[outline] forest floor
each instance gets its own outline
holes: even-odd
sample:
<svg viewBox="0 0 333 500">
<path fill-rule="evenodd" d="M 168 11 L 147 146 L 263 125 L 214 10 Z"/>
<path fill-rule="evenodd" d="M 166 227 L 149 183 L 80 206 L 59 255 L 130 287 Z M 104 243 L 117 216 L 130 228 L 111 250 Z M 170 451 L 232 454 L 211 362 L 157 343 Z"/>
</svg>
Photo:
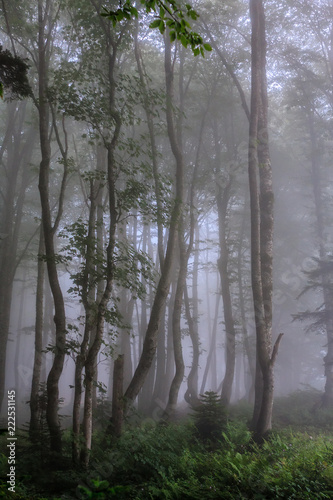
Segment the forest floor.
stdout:
<svg viewBox="0 0 333 500">
<path fill-rule="evenodd" d="M 303 391 L 276 400 L 274 414 L 274 429 L 266 441 L 260 445 L 254 443 L 247 424 L 251 414 L 251 407 L 244 401 L 232 407 L 228 415 L 215 413 L 212 420 L 207 412 L 185 417 L 167 425 L 161 425 L 150 418 L 126 425 L 122 436 L 116 441 L 106 437 L 102 430 L 95 432 L 90 468 L 84 473 L 71 467 L 70 454 L 70 431 L 64 431 L 64 457 L 59 468 L 48 467 L 47 432 L 42 432 L 40 444 L 32 446 L 23 430 L 18 437 L 15 468 L 15 494 L 8 491 L 8 455 L 6 451 L 0 457 L 0 498 L 20 500 L 64 499 L 120 499 L 137 500 L 160 499 L 168 500 L 245 499 L 333 499 L 333 411 L 317 408 L 318 393 L 313 391 Z M 1 449 L 6 449 L 5 437 L 1 436 Z"/>
</svg>

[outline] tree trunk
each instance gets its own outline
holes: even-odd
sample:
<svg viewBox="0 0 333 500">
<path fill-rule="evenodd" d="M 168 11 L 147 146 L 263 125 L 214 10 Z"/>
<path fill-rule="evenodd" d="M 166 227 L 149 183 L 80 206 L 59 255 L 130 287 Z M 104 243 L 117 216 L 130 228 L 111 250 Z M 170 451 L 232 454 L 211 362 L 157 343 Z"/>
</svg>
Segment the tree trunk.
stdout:
<svg viewBox="0 0 333 500">
<path fill-rule="evenodd" d="M 47 379 L 47 410 L 46 415 L 51 441 L 51 451 L 60 454 L 62 450 L 62 441 L 61 428 L 58 414 L 59 396 L 59 380 L 63 370 L 66 341 L 66 321 L 63 295 L 59 283 L 55 254 L 54 237 L 55 228 L 52 227 L 49 190 L 50 159 L 51 155 L 49 132 L 49 108 L 47 100 L 47 89 L 48 55 L 49 40 L 45 40 L 44 34 L 46 25 L 50 20 L 49 3 L 43 13 L 43 1 L 38 0 L 38 21 L 39 25 L 38 46 L 39 105 L 38 109 L 39 115 L 39 124 L 41 155 L 39 178 L 39 188 L 42 212 L 42 222 L 44 235 L 45 253 L 49 281 L 54 303 L 54 321 L 56 329 L 56 334 L 53 364 Z"/>
<path fill-rule="evenodd" d="M 29 433 L 31 441 L 36 441 L 38 437 L 40 430 L 39 385 L 40 386 L 43 350 L 44 301 L 45 262 L 40 256 L 38 260 L 37 279 L 36 304 L 35 337 L 35 341 L 34 360 L 32 381 L 31 385 L 30 404 L 31 415 L 29 427 Z M 38 249 L 39 256 L 44 255 L 44 238 L 41 226 L 40 232 L 39 251 Z"/>
<path fill-rule="evenodd" d="M 234 321 L 233 317 L 228 269 L 229 251 L 227 241 L 227 210 L 230 197 L 231 179 L 229 179 L 225 187 L 218 186 L 217 202 L 219 221 L 219 233 L 220 255 L 218 262 L 218 266 L 220 275 L 221 283 L 225 330 L 226 338 L 226 347 L 225 354 L 226 366 L 224 378 L 222 384 L 221 400 L 224 405 L 228 406 L 230 402 L 234 377 L 235 365 L 235 352 L 236 346 Z"/>
<path fill-rule="evenodd" d="M 178 143 L 175 132 L 172 107 L 173 97 L 173 74 L 171 66 L 171 45 L 167 35 L 165 41 L 166 48 L 165 53 L 166 96 L 166 112 L 168 135 L 172 151 L 176 161 L 176 190 L 174 204 L 171 217 L 167 247 L 162 270 L 151 311 L 150 317 L 140 359 L 132 379 L 125 393 L 125 403 L 127 406 L 133 402 L 142 387 L 153 360 L 156 352 L 158 333 L 164 305 L 168 296 L 170 284 L 172 266 L 174 258 L 178 228 L 178 224 L 181 213 L 183 200 L 184 168 L 182 155 Z"/>
<path fill-rule="evenodd" d="M 181 315 L 183 299 L 184 289 L 186 281 L 187 267 L 187 260 L 184 242 L 179 244 L 180 255 L 179 262 L 179 267 L 177 283 L 175 297 L 173 305 L 172 324 L 172 331 L 175 367 L 175 374 L 170 387 L 168 401 L 163 417 L 163 419 L 169 419 L 172 415 L 176 407 L 180 387 L 184 377 L 185 368 L 182 351 L 181 332 Z M 183 230 L 181 228 L 178 234 L 179 239 L 183 238 L 183 235 L 179 233 Z"/>
<path fill-rule="evenodd" d="M 96 360 L 102 343 L 104 331 L 105 317 L 112 290 L 114 277 L 114 255 L 116 240 L 116 230 L 118 217 L 116 201 L 115 168 L 115 163 L 114 152 L 119 136 L 121 125 L 121 120 L 119 114 L 113 109 L 116 123 L 116 127 L 114 131 L 112 140 L 108 146 L 108 169 L 107 173 L 109 201 L 109 211 L 110 217 L 108 241 L 107 252 L 107 259 L 106 281 L 104 291 L 97 305 L 96 326 L 95 336 L 89 348 L 84 362 L 86 387 L 85 392 L 83 425 L 84 445 L 81 455 L 81 462 L 84 467 L 88 467 L 90 455 L 92 435 L 92 418 L 93 402 L 94 382 L 96 374 Z M 113 72 L 115 60 L 115 50 L 110 58 L 110 64 L 113 68 L 110 71 L 110 85 L 114 84 L 113 79 Z"/>
<path fill-rule="evenodd" d="M 167 357 L 165 341 L 166 341 L 166 303 L 163 308 L 162 313 L 160 325 L 158 335 L 157 345 L 156 362 L 156 372 L 155 381 L 152 400 L 151 405 L 151 413 L 153 413 L 156 408 L 156 402 L 159 401 L 163 402 L 166 398 L 166 393 L 167 387 L 165 387 L 169 380 L 166 377 L 166 359 Z"/>
<path fill-rule="evenodd" d="M 192 363 L 187 382 L 187 389 L 184 396 L 185 401 L 192 406 L 195 406 L 198 402 L 198 380 L 199 358 L 200 351 L 199 346 L 199 336 L 197 326 L 197 315 L 192 317 L 187 287 L 185 284 L 184 293 L 185 312 L 189 331 L 189 333 L 192 343 L 193 352 L 192 357 Z M 193 280 L 193 289 L 195 289 L 195 285 L 197 285 L 197 266 L 194 265 L 193 273 L 195 273 L 195 277 Z M 193 290 L 193 299 L 197 304 L 197 294 Z M 193 310 L 197 312 L 197 307 Z"/>
<path fill-rule="evenodd" d="M 124 355 L 120 355 L 114 362 L 113 381 L 112 406 L 112 433 L 115 437 L 119 437 L 121 435 L 123 420 L 123 392 L 124 370 Z"/>
<path fill-rule="evenodd" d="M 253 425 L 257 439 L 261 440 L 271 428 L 274 386 L 274 364 L 282 334 L 280 334 L 272 351 L 272 268 L 273 246 L 273 203 L 272 174 L 268 142 L 267 111 L 266 54 L 265 22 L 263 0 L 250 0 L 250 10 L 252 31 L 251 38 L 251 106 L 249 140 L 249 161 L 248 168 L 250 192 L 251 222 L 251 274 L 256 330 L 257 370 L 260 369 L 262 378 L 262 389 L 256 386 L 255 406 L 260 408 L 258 416 L 254 412 Z M 258 172 L 259 170 L 260 188 L 258 186 Z"/>
<path fill-rule="evenodd" d="M 243 280 L 242 278 L 243 274 L 242 265 L 242 253 L 243 247 L 245 226 L 247 221 L 247 198 L 244 202 L 244 208 L 237 249 L 237 276 L 239 299 L 240 316 L 241 320 L 242 338 L 244 351 L 244 364 L 246 357 L 248 362 L 248 371 L 244 365 L 244 373 L 245 389 L 249 402 L 253 402 L 255 385 L 255 353 L 249 340 L 246 324 L 245 301 Z"/>
<path fill-rule="evenodd" d="M 213 325 L 211 333 L 210 344 L 207 359 L 200 390 L 200 394 L 204 394 L 207 382 L 208 374 L 211 369 L 212 375 L 212 381 L 210 390 L 215 391 L 217 385 L 216 366 L 216 346 L 217 330 L 219 311 L 219 305 L 221 297 L 221 293 L 216 293 L 215 311 L 214 316 Z"/>
</svg>

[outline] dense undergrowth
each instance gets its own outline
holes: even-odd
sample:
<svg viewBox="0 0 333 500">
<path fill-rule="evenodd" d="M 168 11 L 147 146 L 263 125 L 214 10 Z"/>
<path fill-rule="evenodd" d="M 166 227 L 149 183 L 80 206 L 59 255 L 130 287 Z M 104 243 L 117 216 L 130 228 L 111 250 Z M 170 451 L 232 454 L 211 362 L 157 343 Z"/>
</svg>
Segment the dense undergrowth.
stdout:
<svg viewBox="0 0 333 500">
<path fill-rule="evenodd" d="M 210 407 L 208 424 L 203 428 L 200 424 L 207 414 L 185 419 L 177 424 L 162 425 L 149 419 L 143 420 L 139 426 L 127 426 L 119 441 L 108 442 L 102 432 L 95 434 L 90 470 L 83 473 L 70 467 L 70 435 L 65 433 L 66 455 L 59 470 L 52 470 L 47 467 L 47 449 L 45 445 L 32 447 L 23 434 L 19 436 L 17 451 L 17 481 L 15 494 L 8 494 L 6 482 L 7 458 L 3 455 L 0 462 L 2 485 L 0 489 L 0 498 L 27 499 L 121 499 L 136 500 L 161 499 L 165 500 L 242 499 L 333 499 L 333 412 L 316 409 L 314 405 L 319 396 L 312 392 L 301 392 L 275 401 L 275 428 L 267 440 L 260 447 L 252 441 L 246 419 L 251 414 L 248 405 L 240 404 L 232 408 L 228 417 L 222 412 L 211 418 L 217 408 Z M 207 425 L 213 425 L 207 434 Z M 214 427 L 215 419 L 218 433 Z"/>
</svg>

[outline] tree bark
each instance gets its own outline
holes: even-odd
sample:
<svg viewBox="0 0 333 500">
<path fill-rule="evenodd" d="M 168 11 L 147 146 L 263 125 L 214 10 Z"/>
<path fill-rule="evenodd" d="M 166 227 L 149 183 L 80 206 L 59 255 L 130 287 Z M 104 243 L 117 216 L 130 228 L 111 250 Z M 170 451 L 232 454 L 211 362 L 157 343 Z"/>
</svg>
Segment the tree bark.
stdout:
<svg viewBox="0 0 333 500">
<path fill-rule="evenodd" d="M 230 402 L 234 377 L 235 365 L 235 351 L 236 347 L 235 332 L 230 289 L 230 283 L 228 269 L 229 251 L 227 241 L 227 210 L 230 197 L 231 180 L 230 178 L 224 187 L 218 186 L 217 202 L 219 221 L 219 233 L 220 255 L 218 262 L 218 266 L 220 275 L 221 283 L 224 318 L 226 341 L 225 357 L 226 363 L 225 375 L 222 383 L 221 402 L 227 407 Z"/>
<path fill-rule="evenodd" d="M 66 319 L 63 294 L 59 282 L 55 255 L 54 234 L 56 229 L 52 225 L 49 191 L 49 181 L 51 152 L 49 132 L 49 106 L 47 100 L 47 82 L 49 49 L 49 40 L 45 40 L 45 28 L 47 23 L 51 22 L 49 9 L 53 6 L 48 4 L 43 13 L 43 0 L 38 0 L 38 22 L 39 26 L 38 43 L 38 56 L 39 100 L 38 106 L 41 158 L 39 176 L 39 188 L 42 212 L 42 222 L 44 235 L 45 253 L 49 281 L 54 303 L 54 321 L 56 329 L 55 347 L 53 363 L 47 379 L 47 410 L 46 415 L 51 441 L 51 451 L 60 454 L 62 450 L 62 441 L 61 428 L 58 414 L 59 396 L 59 380 L 63 370 L 66 342 Z"/>
<path fill-rule="evenodd" d="M 255 409 L 252 422 L 257 440 L 261 440 L 271 428 L 274 386 L 274 364 L 282 334 L 280 334 L 272 351 L 272 269 L 273 247 L 273 205 L 272 172 L 269 152 L 267 114 L 266 50 L 265 21 L 263 0 L 250 0 L 250 11 L 252 32 L 251 37 L 251 102 L 248 167 L 250 194 L 251 220 L 251 274 L 256 330 L 257 371 L 260 369 L 262 380 L 262 390 L 257 384 L 255 397 Z M 258 170 L 260 184 L 258 185 Z M 256 408 L 260 409 L 257 415 Z"/>
<path fill-rule="evenodd" d="M 114 362 L 113 381 L 112 406 L 112 434 L 116 437 L 120 437 L 122 431 L 123 417 L 123 392 L 124 370 L 124 355 L 120 355 Z"/>
<path fill-rule="evenodd" d="M 36 309 L 35 330 L 35 340 L 34 361 L 31 387 L 30 404 L 31 415 L 29 427 L 29 433 L 31 441 L 36 441 L 40 431 L 40 416 L 39 393 L 41 374 L 43 350 L 44 301 L 45 264 L 42 258 L 44 251 L 44 238 L 41 226 L 40 232 L 39 253 L 37 273 Z"/>
<path fill-rule="evenodd" d="M 179 261 L 179 266 L 176 290 L 173 306 L 172 323 L 172 333 L 174 354 L 175 366 L 175 374 L 173 378 L 169 392 L 168 402 L 164 412 L 163 419 L 168 419 L 172 416 L 177 404 L 179 390 L 184 377 L 185 367 L 183 358 L 181 336 L 181 315 L 183 299 L 184 289 L 186 283 L 187 265 L 186 251 L 184 241 L 179 242 L 179 250 L 180 254 Z M 183 235 L 179 233 L 183 230 L 181 228 L 178 233 L 178 238 L 183 238 Z"/>
</svg>

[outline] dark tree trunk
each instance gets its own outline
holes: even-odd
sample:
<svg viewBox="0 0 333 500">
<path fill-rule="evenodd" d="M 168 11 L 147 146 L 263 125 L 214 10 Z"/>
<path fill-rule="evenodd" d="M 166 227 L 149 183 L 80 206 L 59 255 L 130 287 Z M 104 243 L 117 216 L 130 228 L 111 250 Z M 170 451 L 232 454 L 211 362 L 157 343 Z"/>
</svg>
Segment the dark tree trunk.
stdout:
<svg viewBox="0 0 333 500">
<path fill-rule="evenodd" d="M 30 400 L 30 405 L 31 415 L 29 427 L 29 434 L 32 441 L 37 440 L 40 430 L 40 415 L 39 394 L 39 390 L 41 375 L 43 352 L 43 345 L 44 307 L 44 292 L 45 270 L 45 263 L 41 257 L 38 259 L 37 280 L 36 303 L 35 338 L 35 343 L 34 360 Z M 39 250 L 38 252 L 40 256 L 44 255 L 44 238 L 42 229 L 41 227 L 40 234 Z"/>
<path fill-rule="evenodd" d="M 192 315 L 190 305 L 190 299 L 189 299 L 187 286 L 185 286 L 184 293 L 185 312 L 188 326 L 189 330 L 189 334 L 192 342 L 192 347 L 193 351 L 192 356 L 192 363 L 190 371 L 188 376 L 187 383 L 187 389 L 184 396 L 185 401 L 192 406 L 196 405 L 198 402 L 198 380 L 199 358 L 200 351 L 199 346 L 199 337 L 196 320 L 197 316 Z M 194 291 L 193 296 L 194 301 L 198 300 L 197 299 L 197 295 Z M 193 281 L 196 285 L 197 277 L 197 272 L 194 270 L 196 277 Z"/>
<path fill-rule="evenodd" d="M 124 355 L 120 355 L 114 362 L 113 381 L 112 404 L 112 433 L 115 437 L 119 437 L 122 431 L 123 417 L 123 393 L 124 371 Z"/>
<path fill-rule="evenodd" d="M 45 253 L 49 281 L 54 303 L 54 321 L 56 329 L 56 334 L 53 364 L 47 379 L 47 408 L 46 415 L 51 441 L 51 451 L 60 454 L 62 450 L 62 439 L 61 428 L 58 414 L 59 396 L 59 380 L 63 370 L 66 340 L 66 320 L 63 294 L 59 283 L 55 253 L 54 236 L 55 228 L 52 224 L 49 191 L 50 160 L 51 154 L 49 131 L 49 106 L 47 100 L 47 90 L 48 56 L 49 40 L 45 40 L 45 28 L 47 23 L 52 22 L 50 18 L 49 4 L 43 10 L 43 1 L 39 0 L 38 5 L 38 19 L 39 25 L 38 48 L 39 103 L 38 107 L 41 155 L 41 159 L 39 175 L 39 188 L 42 212 L 42 222 L 44 235 Z M 61 212 L 61 207 L 59 207 L 58 216 Z"/>
</svg>

